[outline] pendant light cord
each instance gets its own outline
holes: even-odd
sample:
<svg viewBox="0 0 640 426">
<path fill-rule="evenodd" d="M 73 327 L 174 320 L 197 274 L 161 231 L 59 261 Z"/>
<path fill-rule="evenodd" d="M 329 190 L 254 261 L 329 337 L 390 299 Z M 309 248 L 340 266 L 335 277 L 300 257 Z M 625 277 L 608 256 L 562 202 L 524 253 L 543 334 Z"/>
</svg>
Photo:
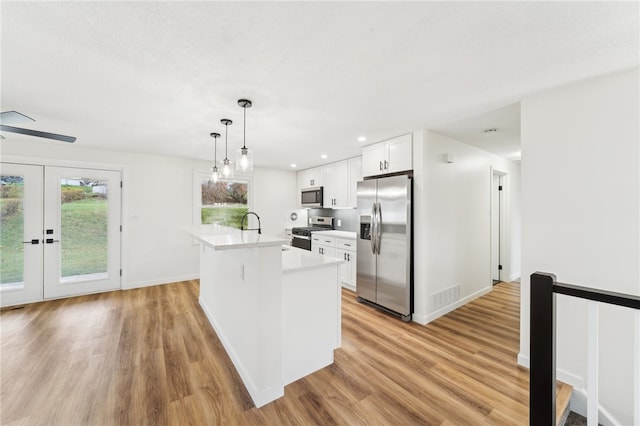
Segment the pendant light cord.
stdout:
<svg viewBox="0 0 640 426">
<path fill-rule="evenodd" d="M 246 107 L 247 109 L 246 105 L 244 106 L 243 107 L 243 113 L 244 111 L 243 118 L 243 149 L 246 149 Z"/>
<path fill-rule="evenodd" d="M 228 160 L 227 143 L 228 145 L 228 123 L 226 123 L 225 126 L 225 160 Z"/>
</svg>

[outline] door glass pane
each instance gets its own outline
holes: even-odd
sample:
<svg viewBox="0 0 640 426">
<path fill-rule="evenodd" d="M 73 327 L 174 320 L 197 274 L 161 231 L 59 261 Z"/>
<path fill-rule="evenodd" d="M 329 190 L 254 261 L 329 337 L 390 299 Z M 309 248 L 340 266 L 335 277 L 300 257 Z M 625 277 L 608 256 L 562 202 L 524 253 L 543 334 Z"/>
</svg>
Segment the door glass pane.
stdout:
<svg viewBox="0 0 640 426">
<path fill-rule="evenodd" d="M 103 279 L 107 277 L 108 254 L 108 182 L 89 178 L 76 178 L 70 177 L 60 179 L 61 191 L 61 228 L 60 241 L 62 250 L 61 255 L 61 276 L 62 282 L 71 282 L 95 279 Z"/>
<path fill-rule="evenodd" d="M 24 247 L 23 243 L 24 233 L 24 214 L 23 210 L 24 200 L 24 176 L 14 176 L 2 175 L 0 181 L 0 284 L 3 290 L 13 288 L 22 288 L 24 279 Z"/>
<path fill-rule="evenodd" d="M 247 198 L 248 182 L 240 180 L 220 180 L 217 182 L 206 180 L 201 181 L 202 206 L 201 211 L 201 224 L 218 224 L 240 229 L 240 222 L 243 216 L 248 210 Z"/>
</svg>

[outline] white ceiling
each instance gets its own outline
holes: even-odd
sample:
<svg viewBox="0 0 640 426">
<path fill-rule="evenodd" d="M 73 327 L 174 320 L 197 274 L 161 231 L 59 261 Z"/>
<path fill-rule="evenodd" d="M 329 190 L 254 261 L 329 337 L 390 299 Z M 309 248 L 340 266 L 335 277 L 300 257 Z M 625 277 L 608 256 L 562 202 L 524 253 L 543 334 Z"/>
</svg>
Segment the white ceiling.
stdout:
<svg viewBox="0 0 640 426">
<path fill-rule="evenodd" d="M 481 144 L 489 138 L 472 134 L 486 127 L 514 127 L 512 110 L 523 96 L 543 89 L 639 65 L 639 2 L 151 2 L 1 2 L 1 111 L 17 110 L 38 120 L 30 128 L 76 136 L 79 146 L 209 159 L 213 157 L 210 131 L 225 133 L 220 118 L 231 118 L 235 124 L 229 128 L 229 150 L 239 148 L 242 138 L 242 109 L 236 105 L 239 98 L 248 97 L 255 104 L 247 112 L 247 146 L 255 151 L 255 164 L 285 169 L 295 162 L 300 169 L 360 154 L 360 146 L 422 128 L 436 129 L 467 142 Z M 28 138 L 4 132 L 6 139 Z M 496 117 L 507 120 L 494 125 L 489 122 Z M 356 142 L 364 134 L 368 142 Z"/>
</svg>

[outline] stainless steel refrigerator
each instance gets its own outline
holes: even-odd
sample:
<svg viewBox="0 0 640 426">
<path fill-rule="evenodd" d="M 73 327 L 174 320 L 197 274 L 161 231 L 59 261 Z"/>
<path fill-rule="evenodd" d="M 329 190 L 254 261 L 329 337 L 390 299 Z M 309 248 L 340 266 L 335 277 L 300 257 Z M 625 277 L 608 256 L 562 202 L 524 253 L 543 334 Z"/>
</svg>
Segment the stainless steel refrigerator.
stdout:
<svg viewBox="0 0 640 426">
<path fill-rule="evenodd" d="M 357 182 L 357 206 L 359 221 L 357 248 L 357 271 L 356 292 L 359 301 L 366 302 L 398 316 L 404 321 L 409 321 L 413 312 L 412 225 L 412 180 L 410 175 L 400 175 Z"/>
</svg>

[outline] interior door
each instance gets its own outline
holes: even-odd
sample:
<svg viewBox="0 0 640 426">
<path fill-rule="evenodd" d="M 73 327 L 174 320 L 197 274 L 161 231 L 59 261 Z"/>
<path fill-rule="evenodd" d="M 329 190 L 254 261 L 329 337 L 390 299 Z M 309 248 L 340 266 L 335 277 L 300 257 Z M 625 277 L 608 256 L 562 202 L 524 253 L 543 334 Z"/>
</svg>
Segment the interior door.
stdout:
<svg viewBox="0 0 640 426">
<path fill-rule="evenodd" d="M 43 296 L 42 278 L 43 274 L 43 246 L 42 242 L 43 202 L 42 196 L 43 166 L 1 163 L 0 208 L 0 306 L 10 306 L 42 300 Z"/>
<path fill-rule="evenodd" d="M 121 172 L 113 171 L 57 167 L 46 167 L 44 189 L 44 298 L 53 298 L 105 291 L 120 288 L 121 182 Z"/>
</svg>

